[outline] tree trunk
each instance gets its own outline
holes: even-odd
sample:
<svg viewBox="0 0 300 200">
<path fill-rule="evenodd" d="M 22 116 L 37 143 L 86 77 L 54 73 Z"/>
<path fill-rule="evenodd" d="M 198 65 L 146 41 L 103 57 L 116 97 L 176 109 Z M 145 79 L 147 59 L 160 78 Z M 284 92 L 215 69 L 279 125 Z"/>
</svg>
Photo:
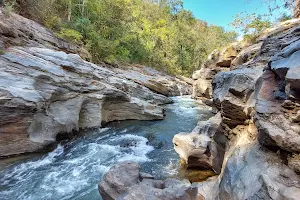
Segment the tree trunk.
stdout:
<svg viewBox="0 0 300 200">
<path fill-rule="evenodd" d="M 294 0 L 293 10 L 293 14 L 294 18 L 299 18 L 300 16 L 300 0 Z"/>
<path fill-rule="evenodd" d="M 67 19 L 69 23 L 71 21 L 72 9 L 72 2 L 73 1 L 69 0 L 68 5 L 68 19 Z"/>
<path fill-rule="evenodd" d="M 81 12 L 82 16 L 83 17 L 84 17 L 84 13 L 86 0 L 83 0 L 82 3 L 82 14 Z"/>
</svg>

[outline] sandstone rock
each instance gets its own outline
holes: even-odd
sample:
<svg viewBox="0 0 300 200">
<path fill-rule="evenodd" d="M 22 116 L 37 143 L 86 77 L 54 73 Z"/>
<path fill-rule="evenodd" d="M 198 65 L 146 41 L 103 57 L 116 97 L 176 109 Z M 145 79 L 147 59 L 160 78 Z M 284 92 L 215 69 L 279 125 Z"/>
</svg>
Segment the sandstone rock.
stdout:
<svg viewBox="0 0 300 200">
<path fill-rule="evenodd" d="M 256 108 L 257 113 L 256 118 L 256 124 L 259 130 L 259 136 L 258 138 L 261 144 L 275 149 L 278 147 L 289 152 L 299 152 L 300 136 L 300 127 L 298 123 L 298 110 L 300 109 L 300 105 L 290 100 L 284 100 L 292 97 L 293 101 L 297 101 L 299 98 L 299 83 L 300 77 L 298 77 L 298 72 L 300 68 L 298 61 L 298 57 L 300 47 L 298 42 L 294 42 L 282 49 L 282 51 L 273 56 L 270 61 L 270 70 L 267 70 L 262 77 L 260 88 L 258 88 Z"/>
<path fill-rule="evenodd" d="M 242 69 L 239 69 L 228 72 L 222 72 L 216 75 L 213 81 L 213 97 L 214 103 L 222 112 L 226 124 L 232 127 L 237 125 L 242 124 L 250 117 L 251 112 L 254 107 L 254 96 L 253 98 L 256 83 L 258 79 L 262 73 L 262 68 L 246 68 Z"/>
<path fill-rule="evenodd" d="M 243 49 L 241 52 L 239 52 L 235 59 L 231 62 L 231 66 L 237 66 L 242 65 L 251 61 L 254 59 L 260 50 L 262 45 L 262 42 L 255 44 Z"/>
<path fill-rule="evenodd" d="M 221 123 L 222 121 L 221 115 L 219 112 L 217 115 L 211 118 L 207 121 L 200 121 L 195 129 L 190 133 L 180 133 L 174 136 L 173 141 L 175 150 L 179 155 L 183 159 L 187 165 L 187 167 L 196 167 L 206 169 L 212 169 L 217 173 L 221 173 L 222 164 L 225 150 L 225 146 L 226 140 L 224 135 L 223 135 Z"/>
<path fill-rule="evenodd" d="M 231 66 L 231 62 L 235 59 L 238 54 L 238 50 L 236 44 L 233 44 L 221 51 L 219 59 L 216 64 L 217 66 L 224 67 L 229 67 Z"/>
<path fill-rule="evenodd" d="M 138 164 L 130 162 L 125 162 L 114 166 L 105 174 L 102 181 L 98 184 L 99 191 L 101 195 L 104 200 L 113 200 L 125 192 L 127 192 L 130 187 L 138 183 L 139 181 L 139 174 L 140 168 Z"/>
<path fill-rule="evenodd" d="M 121 196 L 116 200 L 192 200 L 197 199 L 198 194 L 197 193 L 197 187 L 192 187 L 190 183 L 187 181 L 181 181 L 174 179 L 168 179 L 164 181 L 149 180 L 145 180 L 141 182 L 141 183 L 130 188 L 127 194 Z"/>
<path fill-rule="evenodd" d="M 296 174 L 288 167 L 284 164 L 282 162 L 278 155 L 262 147 L 256 142 L 254 138 L 249 137 L 249 131 L 254 133 L 256 131 L 251 128 L 245 127 L 244 131 L 240 131 L 235 140 L 231 143 L 229 148 L 225 155 L 222 173 L 220 174 L 218 178 L 213 178 L 199 184 L 197 184 L 198 188 L 198 191 L 204 199 L 209 200 L 234 199 L 238 200 L 249 199 L 297 199 L 300 191 L 299 186 L 300 176 Z"/>
<path fill-rule="evenodd" d="M 211 97 L 212 93 L 212 89 L 211 80 L 199 79 L 195 81 L 194 80 L 193 86 L 193 90 L 192 97 L 195 98 L 200 97 L 204 97 L 209 99 Z"/>
<path fill-rule="evenodd" d="M 113 167 L 104 175 L 104 179 L 99 183 L 99 191 L 103 199 L 104 200 L 111 200 L 115 199 L 120 200 L 171 200 L 175 199 L 186 200 L 192 200 L 196 199 L 197 195 L 197 188 L 192 186 L 188 181 L 182 181 L 175 179 L 167 179 L 164 181 L 159 180 L 155 180 L 151 178 L 145 177 L 144 173 L 140 173 L 139 167 L 136 163 L 128 162 L 124 162 L 126 163 L 121 163 Z"/>
<path fill-rule="evenodd" d="M 227 71 L 230 69 L 228 68 L 222 68 L 214 66 L 216 67 L 214 68 L 202 68 L 199 70 L 193 73 L 193 80 L 194 78 L 193 89 L 192 98 L 200 98 L 202 97 L 210 99 L 212 95 L 212 81 L 215 75 L 220 72 L 223 71 Z"/>
<path fill-rule="evenodd" d="M 300 154 L 291 154 L 288 158 L 288 166 L 292 169 L 298 174 L 300 173 Z"/>
<path fill-rule="evenodd" d="M 292 152 L 296 152 L 300 153 L 300 146 L 299 148 L 300 140 L 300 126 L 297 124 L 291 123 L 288 119 L 287 120 L 283 114 L 276 113 L 265 117 L 262 115 L 257 115 L 256 118 L 256 124 L 259 130 L 260 135 L 259 138 L 260 143 L 266 146 L 272 147 L 276 147 L 277 146 L 287 151 Z"/>
<path fill-rule="evenodd" d="M 165 75 L 146 67 L 139 67 L 137 68 L 126 68 L 126 70 L 118 69 L 112 69 L 120 76 L 140 84 L 150 89 L 151 90 L 163 95 L 168 96 L 173 96 L 188 95 L 192 94 L 192 86 L 187 83 L 178 79 Z"/>
<path fill-rule="evenodd" d="M 290 168 L 283 164 L 276 154 L 262 149 L 258 144 L 249 144 L 235 149 L 229 157 L 226 163 L 220 182 L 218 199 L 292 199 L 298 199 L 300 192 L 299 185 L 300 177 L 293 172 Z"/>
<path fill-rule="evenodd" d="M 57 50 L 61 50 L 70 53 L 75 53 L 81 55 L 85 59 L 90 57 L 81 47 L 76 45 L 70 44 L 63 40 L 56 37 L 52 32 L 41 25 L 31 20 L 25 18 L 19 15 L 11 13 L 9 16 L 5 16 L 5 14 L 0 12 L 0 40 L 3 44 L 5 48 L 13 46 L 19 46 L 36 47 L 49 48 Z"/>
<path fill-rule="evenodd" d="M 165 113 L 159 105 L 173 102 L 172 100 L 162 95 L 153 92 L 148 88 L 124 77 L 121 73 L 119 74 L 102 66 L 98 66 L 83 60 L 76 54 L 69 54 L 59 51 L 49 49 L 32 47 L 33 48 L 14 47 L 6 49 L 5 54 L 0 56 L 0 105 L 1 109 L 0 114 L 1 118 L 0 127 L 0 146 L 8 149 L 0 152 L 0 156 L 5 156 L 22 153 L 38 151 L 52 142 L 55 142 L 57 134 L 66 134 L 83 128 L 100 127 L 102 123 L 118 120 L 133 119 L 146 120 L 163 119 Z M 13 146 L 13 141 L 19 141 L 15 144 L 20 146 L 20 151 Z M 168 77 L 168 84 L 176 85 L 178 83 L 171 83 L 173 79 Z M 155 79 L 155 72 L 152 71 L 151 79 Z M 11 142 L 7 139 L 13 134 Z M 158 72 L 159 76 L 163 78 L 163 74 Z"/>
<path fill-rule="evenodd" d="M 217 69 L 205 68 L 201 68 L 201 69 L 194 72 L 192 76 L 193 79 L 195 80 L 199 79 L 212 80 L 214 76 L 217 72 Z"/>
</svg>

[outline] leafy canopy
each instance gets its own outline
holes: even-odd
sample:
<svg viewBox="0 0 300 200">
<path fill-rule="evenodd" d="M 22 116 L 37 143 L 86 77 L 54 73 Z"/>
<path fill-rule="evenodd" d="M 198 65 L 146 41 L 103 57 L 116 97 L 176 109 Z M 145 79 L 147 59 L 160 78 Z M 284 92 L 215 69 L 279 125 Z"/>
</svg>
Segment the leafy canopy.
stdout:
<svg viewBox="0 0 300 200">
<path fill-rule="evenodd" d="M 56 32 L 58 36 L 75 43 L 83 44 L 92 56 L 92 61 L 97 63 L 102 61 L 111 62 L 124 62 L 144 64 L 171 73 L 178 74 L 189 75 L 203 63 L 209 53 L 216 48 L 220 48 L 234 41 L 237 35 L 233 32 L 227 32 L 221 27 L 210 25 L 203 21 L 196 19 L 191 12 L 184 9 L 183 4 L 181 0 L 25 0 L 19 0 L 19 12 L 28 17 L 39 21 Z"/>
</svg>

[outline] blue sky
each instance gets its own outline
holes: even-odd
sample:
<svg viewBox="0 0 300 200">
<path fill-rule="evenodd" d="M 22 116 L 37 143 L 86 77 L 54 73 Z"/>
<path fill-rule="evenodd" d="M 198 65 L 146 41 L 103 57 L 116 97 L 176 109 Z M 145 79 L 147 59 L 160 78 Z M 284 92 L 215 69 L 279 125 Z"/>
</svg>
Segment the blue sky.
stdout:
<svg viewBox="0 0 300 200">
<path fill-rule="evenodd" d="M 249 1 L 243 0 L 183 0 L 184 8 L 192 11 L 196 18 L 207 21 L 208 23 L 225 27 L 228 29 L 228 25 L 232 22 L 237 14 L 246 11 L 251 14 L 252 13 L 256 13 L 263 14 L 268 12 L 268 7 L 266 3 L 262 3 L 262 0 L 247 0 Z M 281 0 L 276 0 L 279 1 Z"/>
</svg>

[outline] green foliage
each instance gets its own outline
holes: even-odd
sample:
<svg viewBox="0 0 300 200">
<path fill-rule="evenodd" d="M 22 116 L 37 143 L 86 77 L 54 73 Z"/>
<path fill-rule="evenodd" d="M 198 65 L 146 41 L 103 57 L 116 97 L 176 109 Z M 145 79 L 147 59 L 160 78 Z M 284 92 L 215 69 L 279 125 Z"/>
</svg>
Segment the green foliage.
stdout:
<svg viewBox="0 0 300 200">
<path fill-rule="evenodd" d="M 234 28 L 238 30 L 244 34 L 244 40 L 248 41 L 249 42 L 254 43 L 261 32 L 267 28 L 270 28 L 272 24 L 270 20 L 263 16 L 259 15 L 256 15 L 254 12 L 253 14 L 241 13 L 242 14 L 238 14 L 235 19 L 231 24 Z"/>
<path fill-rule="evenodd" d="M 32 19 L 40 21 L 53 30 L 61 37 L 76 42 L 81 41 L 92 56 L 92 61 L 97 63 L 102 61 L 109 62 L 124 62 L 144 64 L 161 70 L 169 73 L 189 75 L 203 63 L 210 52 L 216 48 L 220 48 L 234 41 L 237 35 L 233 32 L 227 32 L 221 27 L 210 25 L 203 21 L 196 19 L 191 12 L 183 9 L 183 4 L 181 0 L 161 0 L 157 1 L 149 0 L 27 0 L 20 6 L 22 15 L 31 16 Z"/>
<path fill-rule="evenodd" d="M 44 23 L 46 27 L 52 29 L 52 30 L 56 30 L 59 29 L 62 24 L 61 22 L 61 18 L 57 16 L 52 16 L 50 15 L 49 17 L 45 17 L 44 19 Z"/>
<path fill-rule="evenodd" d="M 5 1 L 4 6 L 4 7 L 3 11 L 4 15 L 8 16 L 13 12 L 15 12 L 16 4 L 16 0 L 11 0 L 9 1 Z"/>
<path fill-rule="evenodd" d="M 6 52 L 2 49 L 0 49 L 0 55 L 6 54 L 4 53 Z"/>
<path fill-rule="evenodd" d="M 74 43 L 76 43 L 80 42 L 83 38 L 83 37 L 80 32 L 77 31 L 73 29 L 70 29 L 62 28 L 58 34 L 57 35 L 62 38 Z"/>
<path fill-rule="evenodd" d="M 278 19 L 279 22 L 283 22 L 289 20 L 293 19 L 292 18 L 292 16 L 286 13 L 283 13 Z"/>
</svg>

